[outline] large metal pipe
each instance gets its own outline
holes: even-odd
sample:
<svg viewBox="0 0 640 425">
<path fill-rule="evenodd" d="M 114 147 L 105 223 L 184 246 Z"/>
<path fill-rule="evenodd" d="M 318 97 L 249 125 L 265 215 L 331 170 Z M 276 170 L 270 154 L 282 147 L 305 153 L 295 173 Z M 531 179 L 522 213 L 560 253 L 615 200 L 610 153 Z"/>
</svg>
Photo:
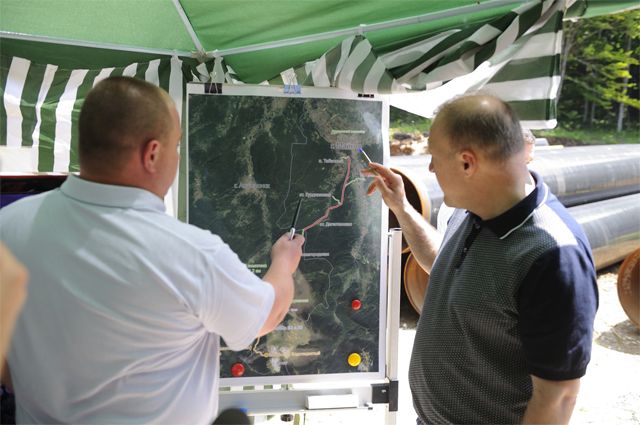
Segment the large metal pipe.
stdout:
<svg viewBox="0 0 640 425">
<path fill-rule="evenodd" d="M 627 144 L 567 147 L 563 148 L 538 149 L 532 162 L 529 167 L 540 174 L 551 190 L 565 206 L 569 207 L 581 204 L 640 192 L 640 145 Z M 407 190 L 415 194 L 413 200 L 409 198 L 410 203 L 435 227 L 439 208 L 443 201 L 443 195 L 434 174 L 428 170 L 431 155 L 417 155 L 413 156 L 392 156 L 389 165 L 403 176 Z M 397 226 L 397 221 L 394 216 L 391 221 Z M 424 206 L 429 206 L 429 211 L 424 211 Z"/>
<path fill-rule="evenodd" d="M 598 270 L 620 261 L 634 251 L 640 248 L 640 194 L 635 194 L 581 205 L 569 208 L 569 212 L 582 227 L 591 246 L 596 269 Z M 403 283 L 407 297 L 415 310 L 420 313 L 422 309 L 423 300 L 428 286 L 429 276 L 419 265 L 412 254 L 408 255 L 404 268 Z M 636 288 L 632 296 L 638 296 L 640 289 Z M 629 300 L 628 304 L 632 304 Z"/>
<path fill-rule="evenodd" d="M 538 149 L 532 162 L 530 168 L 538 172 L 563 204 L 568 207 L 584 203 L 640 192 L 640 145 L 619 144 L 570 147 L 565 148 L 553 146 L 548 149 L 542 148 Z M 431 155 L 418 155 L 414 156 L 392 156 L 390 162 L 391 168 L 402 176 L 409 202 L 428 221 L 436 227 L 438 213 L 443 201 L 443 194 L 433 173 L 428 170 Z M 390 228 L 398 227 L 398 221 L 391 211 L 389 217 Z M 409 252 L 409 248 L 403 237 L 403 253 Z"/>
<path fill-rule="evenodd" d="M 582 227 L 588 239 L 592 249 L 596 269 L 600 269 L 623 260 L 627 255 L 640 246 L 640 194 L 635 194 L 576 206 L 568 209 L 570 213 Z"/>
<path fill-rule="evenodd" d="M 538 172 L 551 190 L 565 206 L 569 207 L 640 192 L 640 145 L 634 144 L 624 145 L 600 145 L 569 147 L 562 149 L 539 149 L 530 165 L 531 169 Z"/>
</svg>

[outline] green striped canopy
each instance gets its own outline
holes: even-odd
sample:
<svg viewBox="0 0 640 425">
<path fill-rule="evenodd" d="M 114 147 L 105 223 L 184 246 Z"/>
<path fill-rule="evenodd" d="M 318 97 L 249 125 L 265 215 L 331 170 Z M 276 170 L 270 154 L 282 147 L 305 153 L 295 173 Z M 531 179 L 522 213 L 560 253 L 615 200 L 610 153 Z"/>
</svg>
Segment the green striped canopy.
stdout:
<svg viewBox="0 0 640 425">
<path fill-rule="evenodd" d="M 390 94 L 391 104 L 429 117 L 437 105 L 456 94 L 479 90 L 496 94 L 513 105 L 528 128 L 547 128 L 555 126 L 563 16 L 567 11 L 575 16 L 637 7 L 636 2 L 621 0 L 375 0 L 349 1 L 327 0 L 90 0 L 1 0 L 0 11 L 0 145 L 30 149 L 37 171 L 77 171 L 77 117 L 85 95 L 97 82 L 110 75 L 130 75 L 153 82 L 168 91 L 179 106 L 184 104 L 184 84 L 194 81 L 230 84 L 267 84 L 336 87 L 361 93 Z"/>
</svg>

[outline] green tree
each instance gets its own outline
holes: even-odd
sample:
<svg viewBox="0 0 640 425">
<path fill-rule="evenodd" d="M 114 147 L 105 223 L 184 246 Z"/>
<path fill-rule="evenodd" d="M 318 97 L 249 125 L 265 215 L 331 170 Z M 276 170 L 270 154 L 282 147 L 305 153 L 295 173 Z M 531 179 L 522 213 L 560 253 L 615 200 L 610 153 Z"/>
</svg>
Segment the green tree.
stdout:
<svg viewBox="0 0 640 425">
<path fill-rule="evenodd" d="M 614 128 L 620 133 L 627 122 L 628 127 L 637 125 L 640 102 L 636 90 L 638 86 L 638 69 L 640 53 L 640 9 L 627 12 L 571 22 L 567 22 L 565 26 L 564 78 L 559 105 L 559 117 L 562 126 L 569 128 L 593 127 Z M 625 119 L 627 108 L 632 108 L 634 112 L 631 124 Z"/>
</svg>

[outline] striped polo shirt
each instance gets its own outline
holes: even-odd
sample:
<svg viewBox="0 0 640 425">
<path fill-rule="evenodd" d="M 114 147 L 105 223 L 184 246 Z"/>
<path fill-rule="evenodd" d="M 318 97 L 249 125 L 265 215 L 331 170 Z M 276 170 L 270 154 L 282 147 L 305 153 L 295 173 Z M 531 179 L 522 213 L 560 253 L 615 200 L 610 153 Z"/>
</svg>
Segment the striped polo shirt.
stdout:
<svg viewBox="0 0 640 425">
<path fill-rule="evenodd" d="M 438 256 L 433 266 L 428 289 L 416 333 L 409 373 L 409 378 L 415 409 L 421 420 L 427 424 L 460 423 L 519 423 L 532 393 L 531 374 L 547 380 L 568 380 L 583 376 L 590 358 L 593 325 L 598 299 L 595 271 L 588 241 L 580 227 L 543 182 L 540 176 L 532 172 L 537 186 L 526 198 L 498 217 L 484 221 L 469 211 L 458 210 L 452 215 Z"/>
</svg>

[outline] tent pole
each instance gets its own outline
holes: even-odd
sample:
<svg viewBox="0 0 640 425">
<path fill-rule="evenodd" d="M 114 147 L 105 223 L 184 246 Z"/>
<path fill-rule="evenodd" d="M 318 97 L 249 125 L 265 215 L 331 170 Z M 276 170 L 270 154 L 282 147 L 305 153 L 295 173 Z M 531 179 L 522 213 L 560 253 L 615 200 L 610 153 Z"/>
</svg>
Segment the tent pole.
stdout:
<svg viewBox="0 0 640 425">
<path fill-rule="evenodd" d="M 207 55 L 204 48 L 201 42 L 196 34 L 194 29 L 179 0 L 172 0 L 177 12 L 181 19 L 193 43 L 197 50 L 199 59 L 203 62 Z"/>
<path fill-rule="evenodd" d="M 93 42 L 55 37 L 34 35 L 7 31 L 0 31 L 0 38 L 31 41 L 82 47 L 106 49 L 113 50 L 134 52 L 170 56 L 193 57 L 194 53 L 186 51 L 165 49 L 134 46 L 106 43 Z"/>
<path fill-rule="evenodd" d="M 357 27 L 338 30 L 270 42 L 254 44 L 235 48 L 224 49 L 207 52 L 207 56 L 217 55 L 222 57 L 237 54 L 276 48 L 339 37 L 352 35 L 409 25 L 422 23 L 468 13 L 482 11 L 505 6 L 525 3 L 533 0 L 491 0 L 486 2 L 447 10 L 439 12 L 431 13 L 405 18 L 372 24 L 362 24 Z"/>
</svg>

